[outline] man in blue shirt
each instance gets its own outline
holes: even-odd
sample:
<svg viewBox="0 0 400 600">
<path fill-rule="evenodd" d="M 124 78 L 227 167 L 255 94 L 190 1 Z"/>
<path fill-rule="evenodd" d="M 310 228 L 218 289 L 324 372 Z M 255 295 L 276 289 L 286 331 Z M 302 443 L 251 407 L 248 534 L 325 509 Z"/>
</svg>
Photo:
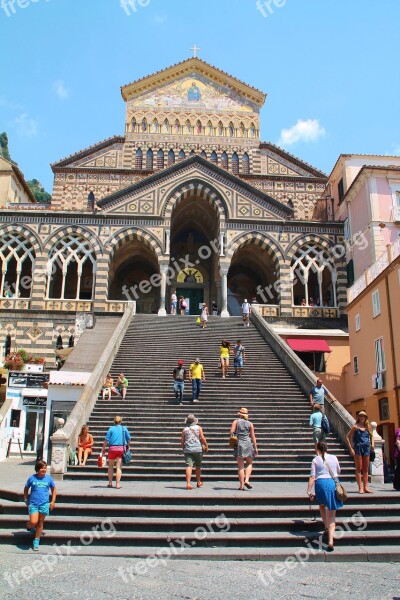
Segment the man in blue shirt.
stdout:
<svg viewBox="0 0 400 600">
<path fill-rule="evenodd" d="M 313 409 L 317 403 L 320 407 L 321 413 L 325 413 L 324 405 L 325 395 L 327 392 L 326 388 L 322 384 L 322 379 L 317 379 L 316 385 L 311 389 L 309 394 L 310 404 Z"/>
</svg>

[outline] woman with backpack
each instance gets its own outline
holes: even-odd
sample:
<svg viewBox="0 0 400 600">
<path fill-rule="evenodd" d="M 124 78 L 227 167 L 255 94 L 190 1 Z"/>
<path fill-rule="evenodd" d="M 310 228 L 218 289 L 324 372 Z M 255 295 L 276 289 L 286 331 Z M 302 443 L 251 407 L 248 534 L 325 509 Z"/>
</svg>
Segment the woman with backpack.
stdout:
<svg viewBox="0 0 400 600">
<path fill-rule="evenodd" d="M 190 414 L 186 419 L 184 428 L 181 434 L 181 445 L 183 449 L 186 466 L 186 490 L 192 490 L 191 481 L 193 466 L 195 466 L 195 470 L 197 486 L 199 488 L 203 486 L 203 482 L 201 480 L 201 469 L 203 453 L 208 451 L 208 444 L 202 429 L 198 424 L 198 420 L 194 415 Z"/>
</svg>

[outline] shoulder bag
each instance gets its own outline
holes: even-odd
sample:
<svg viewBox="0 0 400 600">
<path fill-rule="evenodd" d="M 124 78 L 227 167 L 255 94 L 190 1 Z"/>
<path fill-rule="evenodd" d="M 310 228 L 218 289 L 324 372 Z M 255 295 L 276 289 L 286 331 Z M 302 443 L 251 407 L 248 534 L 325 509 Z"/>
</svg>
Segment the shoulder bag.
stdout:
<svg viewBox="0 0 400 600">
<path fill-rule="evenodd" d="M 125 437 L 125 433 L 126 429 L 124 427 L 123 430 L 123 442 L 124 450 L 122 460 L 123 464 L 125 465 L 129 464 L 132 458 L 131 452 L 129 448 L 126 444 Z"/>
<path fill-rule="evenodd" d="M 324 460 L 324 461 L 323 461 L 327 468 L 331 476 L 335 482 L 336 487 L 335 492 L 337 500 L 341 502 L 345 502 L 347 500 L 347 496 L 348 496 L 347 492 L 343 486 L 340 482 L 338 478 L 334 476 L 332 471 L 329 465 Z"/>
</svg>

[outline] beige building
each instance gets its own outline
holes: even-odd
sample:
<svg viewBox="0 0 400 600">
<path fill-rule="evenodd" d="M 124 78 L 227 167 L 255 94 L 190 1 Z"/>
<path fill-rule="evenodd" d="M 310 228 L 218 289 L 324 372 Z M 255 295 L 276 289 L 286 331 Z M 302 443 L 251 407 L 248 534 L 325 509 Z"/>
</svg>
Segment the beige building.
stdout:
<svg viewBox="0 0 400 600">
<path fill-rule="evenodd" d="M 357 410 L 366 410 L 370 420 L 378 422 L 378 431 L 385 440 L 385 453 L 389 459 L 394 446 L 394 432 L 400 425 L 400 249 L 400 236 L 359 278 L 348 291 L 349 303 L 347 309 L 349 321 L 350 349 L 351 361 L 346 373 L 347 408 L 355 417 Z"/>
<path fill-rule="evenodd" d="M 12 208 L 16 205 L 29 205 L 36 204 L 36 200 L 26 182 L 19 168 L 11 162 L 0 156 L 0 209 L 7 208 Z"/>
</svg>

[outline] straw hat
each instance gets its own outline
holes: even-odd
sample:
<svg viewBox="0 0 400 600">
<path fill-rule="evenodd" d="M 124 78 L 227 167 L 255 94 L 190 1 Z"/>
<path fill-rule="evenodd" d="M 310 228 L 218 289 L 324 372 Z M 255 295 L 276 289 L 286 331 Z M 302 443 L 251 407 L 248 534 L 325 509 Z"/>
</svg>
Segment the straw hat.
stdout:
<svg viewBox="0 0 400 600">
<path fill-rule="evenodd" d="M 185 424 L 186 426 L 195 425 L 198 423 L 198 420 L 193 414 L 189 414 L 186 419 Z"/>
<path fill-rule="evenodd" d="M 248 409 L 243 407 L 243 408 L 240 409 L 238 413 L 239 416 L 244 416 L 248 417 Z"/>
</svg>

